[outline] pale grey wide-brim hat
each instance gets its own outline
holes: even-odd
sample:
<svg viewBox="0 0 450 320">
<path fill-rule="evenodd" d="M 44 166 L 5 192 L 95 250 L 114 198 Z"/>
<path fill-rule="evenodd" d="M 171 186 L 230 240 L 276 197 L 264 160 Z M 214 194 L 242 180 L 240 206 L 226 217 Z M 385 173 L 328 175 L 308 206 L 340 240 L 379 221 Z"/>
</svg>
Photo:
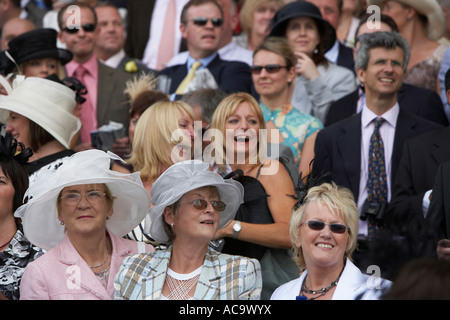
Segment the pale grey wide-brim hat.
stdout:
<svg viewBox="0 0 450 320">
<path fill-rule="evenodd" d="M 433 40 L 437 40 L 441 38 L 444 34 L 446 25 L 445 18 L 444 14 L 437 0 L 397 0 L 395 1 L 411 7 L 419 13 L 427 17 L 428 22 L 427 27 L 427 34 L 429 38 Z M 367 6 L 374 5 L 381 6 L 387 0 L 367 0 Z"/>
<path fill-rule="evenodd" d="M 87 184 L 105 184 L 109 189 L 114 200 L 112 217 L 106 222 L 106 228 L 119 237 L 124 236 L 136 227 L 145 217 L 150 206 L 150 197 L 140 178 L 140 171 L 129 174 L 117 172 L 110 169 L 111 160 L 120 160 L 118 156 L 112 153 L 94 149 L 78 152 L 66 160 L 58 169 L 44 171 L 26 192 L 25 197 L 29 198 L 28 202 L 16 210 L 15 216 L 22 219 L 24 234 L 29 241 L 40 248 L 48 250 L 57 245 L 65 237 L 64 228 L 58 219 L 57 198 L 64 187 Z"/>
<path fill-rule="evenodd" d="M 243 202 L 244 190 L 242 185 L 238 182 L 232 179 L 223 179 L 218 173 L 211 171 L 207 163 L 197 160 L 187 160 L 175 164 L 170 167 L 156 180 L 152 186 L 151 191 L 152 206 L 148 213 L 151 223 L 149 228 L 147 222 L 145 232 L 150 234 L 153 239 L 161 243 L 166 243 L 169 239 L 164 229 L 163 225 L 162 216 L 165 208 L 173 204 L 188 192 L 202 187 L 211 186 L 215 186 L 219 194 L 220 200 L 226 204 L 226 209 L 220 213 L 220 219 L 218 228 L 222 228 L 230 221 L 234 218 L 239 207 Z"/>
</svg>

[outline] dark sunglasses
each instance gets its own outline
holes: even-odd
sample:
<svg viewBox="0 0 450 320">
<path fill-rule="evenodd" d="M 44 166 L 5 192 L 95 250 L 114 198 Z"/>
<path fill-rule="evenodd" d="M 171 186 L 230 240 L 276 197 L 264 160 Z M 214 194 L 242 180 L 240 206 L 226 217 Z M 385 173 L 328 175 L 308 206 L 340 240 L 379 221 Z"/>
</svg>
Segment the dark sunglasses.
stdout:
<svg viewBox="0 0 450 320">
<path fill-rule="evenodd" d="M 62 30 L 70 34 L 77 34 L 81 27 L 85 32 L 94 32 L 96 28 L 96 24 L 87 23 L 89 24 L 84 24 L 80 26 L 72 26 L 72 28 L 70 28 L 66 27 Z"/>
<path fill-rule="evenodd" d="M 203 210 L 208 206 L 208 202 L 205 200 L 201 199 L 197 199 L 187 203 L 193 205 L 195 209 L 199 210 Z M 212 200 L 214 201 L 210 201 L 211 204 L 216 211 L 221 212 L 225 210 L 226 206 L 227 205 L 223 202 L 219 200 L 220 201 L 216 201 Z"/>
<path fill-rule="evenodd" d="M 279 72 L 282 68 L 287 68 L 287 66 L 281 66 L 277 64 L 271 64 L 264 66 L 260 66 L 256 65 L 252 66 L 251 69 L 253 74 L 256 75 L 260 74 L 263 69 L 265 69 L 267 73 L 271 74 Z"/>
<path fill-rule="evenodd" d="M 335 223 L 329 224 L 327 224 L 321 221 L 311 220 L 306 222 L 302 223 L 308 225 L 310 229 L 317 231 L 323 230 L 325 226 L 328 225 L 330 229 L 333 233 L 343 234 L 348 228 L 348 227 L 342 224 Z"/>
<path fill-rule="evenodd" d="M 192 19 L 193 23 L 198 26 L 205 26 L 208 22 L 208 20 L 211 20 L 211 22 L 214 27 L 218 27 L 222 26 L 223 22 L 224 21 L 220 18 L 211 18 L 209 19 L 205 17 L 198 17 Z"/>
</svg>

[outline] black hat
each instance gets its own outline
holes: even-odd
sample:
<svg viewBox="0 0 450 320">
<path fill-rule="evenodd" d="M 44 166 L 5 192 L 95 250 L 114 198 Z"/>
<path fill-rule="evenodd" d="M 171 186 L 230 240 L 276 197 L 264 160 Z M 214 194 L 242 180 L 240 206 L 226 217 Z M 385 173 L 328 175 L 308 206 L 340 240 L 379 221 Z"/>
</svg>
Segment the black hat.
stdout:
<svg viewBox="0 0 450 320">
<path fill-rule="evenodd" d="M 312 17 L 317 23 L 320 36 L 323 46 L 324 52 L 328 51 L 334 44 L 336 40 L 336 32 L 333 26 L 329 22 L 322 18 L 319 8 L 310 2 L 304 1 L 294 1 L 285 5 L 278 10 L 271 21 L 269 28 L 271 28 L 270 36 L 274 36 L 285 37 L 285 34 L 288 22 L 292 19 L 298 17 Z"/>
<path fill-rule="evenodd" d="M 63 49 L 57 48 L 57 34 L 56 30 L 48 28 L 40 28 L 22 34 L 14 38 L 8 43 L 9 49 L 7 50 L 9 54 L 15 61 L 17 65 L 29 60 L 43 58 L 56 58 L 64 65 L 70 61 L 73 56 L 70 51 Z M 14 69 L 15 65 L 7 56 L 5 52 L 1 52 L 0 55 L 1 65 L 0 69 L 4 74 L 8 74 Z"/>
</svg>

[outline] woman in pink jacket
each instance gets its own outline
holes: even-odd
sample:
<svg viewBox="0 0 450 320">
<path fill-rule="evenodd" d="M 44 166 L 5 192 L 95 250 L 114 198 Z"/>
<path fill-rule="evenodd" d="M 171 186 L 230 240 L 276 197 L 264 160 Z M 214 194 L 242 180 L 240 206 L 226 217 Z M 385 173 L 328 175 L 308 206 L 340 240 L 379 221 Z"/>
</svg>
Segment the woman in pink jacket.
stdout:
<svg viewBox="0 0 450 320">
<path fill-rule="evenodd" d="M 27 192 L 28 202 L 17 210 L 15 216 L 23 219 L 24 233 L 34 245 L 49 251 L 26 267 L 20 287 L 21 299 L 26 300 L 35 299 L 48 300 L 65 299 L 112 299 L 114 292 L 114 278 L 124 258 L 135 253 L 155 251 L 151 245 L 121 238 L 134 228 L 145 216 L 150 205 L 150 199 L 140 180 L 139 173 L 126 174 L 110 171 L 110 160 L 119 158 L 112 154 L 97 150 L 89 150 L 74 154 L 57 169 L 43 173 Z"/>
</svg>

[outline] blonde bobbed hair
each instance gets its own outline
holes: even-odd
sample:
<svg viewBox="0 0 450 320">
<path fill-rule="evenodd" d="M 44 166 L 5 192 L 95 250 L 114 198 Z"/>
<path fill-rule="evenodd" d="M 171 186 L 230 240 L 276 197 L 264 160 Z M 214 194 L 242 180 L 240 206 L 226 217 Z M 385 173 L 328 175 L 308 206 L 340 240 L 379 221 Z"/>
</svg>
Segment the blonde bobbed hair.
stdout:
<svg viewBox="0 0 450 320">
<path fill-rule="evenodd" d="M 327 206 L 330 211 L 337 217 L 343 220 L 345 225 L 349 228 L 348 233 L 349 236 L 345 253 L 343 259 L 351 259 L 351 256 L 356 247 L 357 243 L 359 212 L 354 200 L 353 194 L 349 189 L 338 186 L 334 183 L 324 183 L 318 186 L 313 187 L 309 189 L 302 205 L 297 209 L 293 211 L 290 222 L 290 237 L 294 250 L 294 259 L 300 270 L 306 269 L 306 265 L 301 246 L 299 248 L 296 244 L 302 230 L 301 224 L 305 222 L 306 211 L 311 203 L 317 203 L 319 207 L 323 205 Z"/>
</svg>

